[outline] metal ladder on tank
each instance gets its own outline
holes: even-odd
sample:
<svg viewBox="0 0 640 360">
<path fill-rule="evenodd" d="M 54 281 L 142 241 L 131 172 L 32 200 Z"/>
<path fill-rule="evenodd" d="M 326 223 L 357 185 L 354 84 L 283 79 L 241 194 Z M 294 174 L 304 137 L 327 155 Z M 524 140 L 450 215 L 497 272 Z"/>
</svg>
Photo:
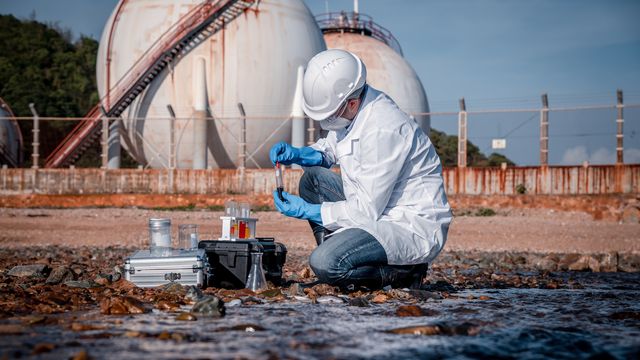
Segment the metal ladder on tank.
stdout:
<svg viewBox="0 0 640 360">
<path fill-rule="evenodd" d="M 193 8 L 159 38 L 109 91 L 101 100 L 65 138 L 46 159 L 44 166 L 48 168 L 63 167 L 74 163 L 84 152 L 102 133 L 102 117 L 115 118 L 121 115 L 127 108 L 168 65 L 181 58 L 205 40 L 222 29 L 227 24 L 232 21 L 254 4 L 258 0 L 208 0 Z M 105 109 L 105 115 L 101 110 L 101 103 L 115 99 L 109 109 Z"/>
</svg>

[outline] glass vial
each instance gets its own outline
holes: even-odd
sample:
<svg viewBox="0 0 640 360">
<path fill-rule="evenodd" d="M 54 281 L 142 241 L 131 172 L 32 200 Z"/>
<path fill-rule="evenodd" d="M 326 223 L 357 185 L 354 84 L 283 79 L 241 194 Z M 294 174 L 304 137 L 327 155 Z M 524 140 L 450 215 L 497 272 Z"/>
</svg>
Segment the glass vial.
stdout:
<svg viewBox="0 0 640 360">
<path fill-rule="evenodd" d="M 198 245 L 198 240 L 199 234 L 198 225 L 194 224 L 184 224 L 179 226 L 179 249 L 189 250 L 196 249 Z"/>
<path fill-rule="evenodd" d="M 153 218 L 149 220 L 150 248 L 151 255 L 156 256 L 169 256 L 172 250 L 171 243 L 171 220 L 166 218 Z"/>
<path fill-rule="evenodd" d="M 251 252 L 251 270 L 248 276 L 246 284 L 246 288 L 255 292 L 267 289 L 267 284 L 262 265 L 262 252 Z"/>
</svg>

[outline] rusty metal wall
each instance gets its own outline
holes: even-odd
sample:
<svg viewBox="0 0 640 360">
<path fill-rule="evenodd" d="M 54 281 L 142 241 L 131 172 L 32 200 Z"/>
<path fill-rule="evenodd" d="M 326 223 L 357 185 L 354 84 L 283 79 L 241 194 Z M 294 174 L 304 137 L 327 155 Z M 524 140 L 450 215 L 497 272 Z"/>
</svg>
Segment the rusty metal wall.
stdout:
<svg viewBox="0 0 640 360">
<path fill-rule="evenodd" d="M 254 169 L 245 171 L 244 180 L 239 170 L 223 169 L 209 170 L 169 169 L 120 169 L 114 170 L 92 169 L 0 169 L 0 195 L 25 194 L 124 194 L 128 193 L 147 194 L 250 194 L 261 195 L 270 194 L 276 186 L 272 169 L 264 170 Z M 617 166 L 563 166 L 543 168 L 537 167 L 486 168 L 446 168 L 443 172 L 447 194 L 492 195 L 507 195 L 518 194 L 518 189 L 522 185 L 527 194 L 556 195 L 640 193 L 640 164 Z M 287 170 L 284 175 L 285 188 L 292 193 L 297 193 L 298 182 L 303 170 Z"/>
</svg>

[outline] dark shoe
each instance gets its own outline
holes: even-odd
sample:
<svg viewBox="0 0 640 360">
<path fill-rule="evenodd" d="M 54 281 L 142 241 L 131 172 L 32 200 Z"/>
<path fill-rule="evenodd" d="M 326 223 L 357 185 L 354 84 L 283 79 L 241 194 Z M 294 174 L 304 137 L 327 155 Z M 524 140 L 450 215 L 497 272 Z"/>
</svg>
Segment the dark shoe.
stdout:
<svg viewBox="0 0 640 360">
<path fill-rule="evenodd" d="M 326 231 L 323 229 L 319 229 L 316 231 L 314 231 L 314 235 L 317 245 L 319 246 L 323 243 L 325 239 Z"/>
</svg>

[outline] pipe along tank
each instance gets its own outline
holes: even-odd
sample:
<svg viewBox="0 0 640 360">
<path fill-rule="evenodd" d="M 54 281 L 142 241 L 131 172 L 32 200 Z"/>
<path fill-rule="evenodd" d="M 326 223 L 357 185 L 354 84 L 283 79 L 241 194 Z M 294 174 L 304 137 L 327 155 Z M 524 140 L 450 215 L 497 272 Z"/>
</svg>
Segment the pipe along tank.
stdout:
<svg viewBox="0 0 640 360">
<path fill-rule="evenodd" d="M 268 150 L 277 141 L 292 141 L 292 114 L 299 114 L 299 109 L 294 109 L 295 96 L 302 68 L 315 54 L 326 49 L 322 34 L 311 13 L 302 0 L 262 0 L 245 12 L 162 72 L 122 115 L 123 120 L 122 145 L 138 162 L 156 168 L 169 167 L 171 124 L 167 104 L 173 107 L 177 120 L 175 124 L 176 168 L 234 168 L 238 166 L 242 123 L 237 103 L 242 103 L 246 114 L 246 164 L 248 168 L 269 167 Z M 120 0 L 105 27 L 100 43 L 97 65 L 98 90 L 102 98 L 157 39 L 201 0 Z M 296 133 L 293 140 L 300 147 L 304 142 L 304 120 L 293 121 Z M 205 118 L 209 121 L 197 121 Z"/>
</svg>

